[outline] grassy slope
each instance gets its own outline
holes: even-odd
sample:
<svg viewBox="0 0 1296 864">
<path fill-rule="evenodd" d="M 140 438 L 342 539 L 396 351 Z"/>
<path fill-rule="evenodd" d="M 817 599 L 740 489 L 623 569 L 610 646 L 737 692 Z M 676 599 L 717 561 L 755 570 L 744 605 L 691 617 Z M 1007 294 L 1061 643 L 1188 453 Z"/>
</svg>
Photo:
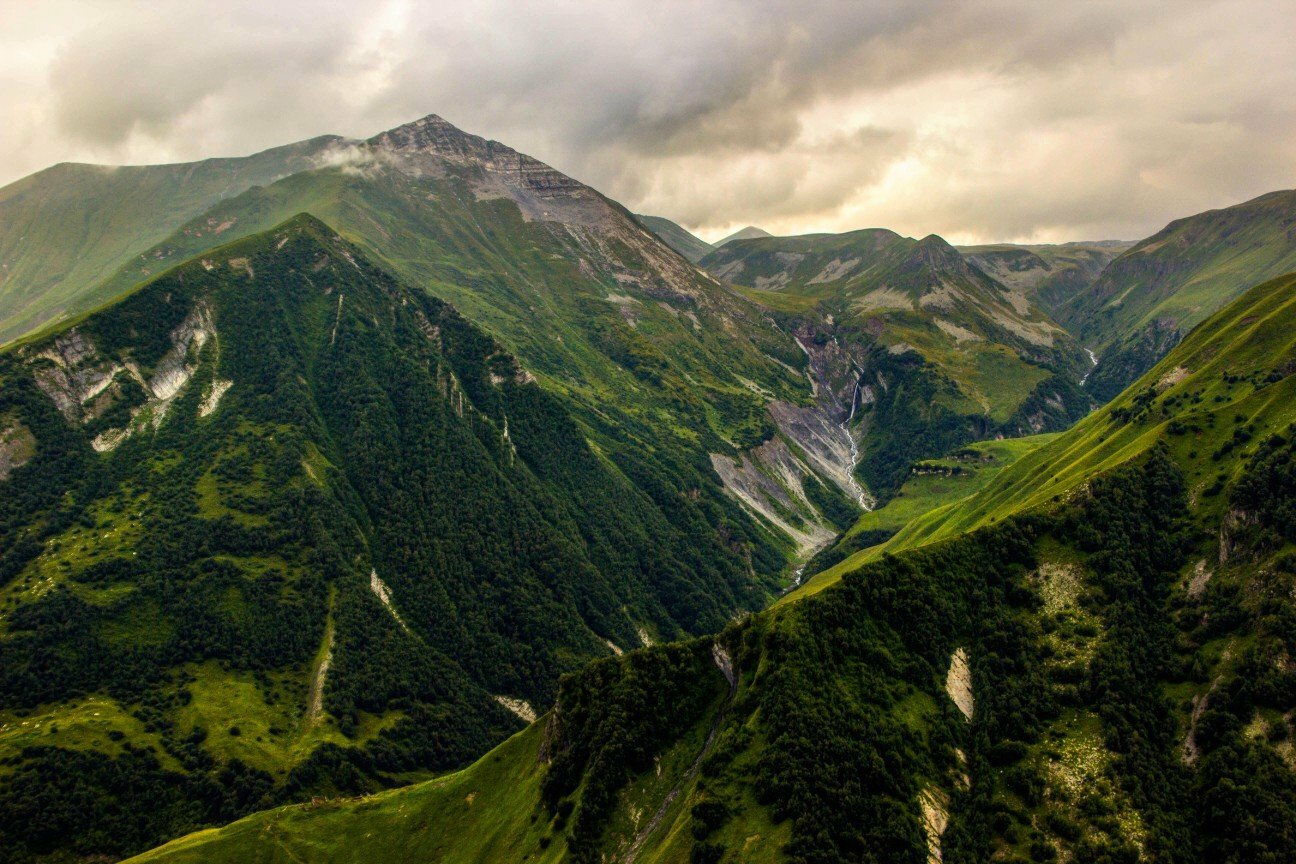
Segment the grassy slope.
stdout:
<svg viewBox="0 0 1296 864">
<path fill-rule="evenodd" d="M 173 165 L 115 167 L 62 163 L 0 189 L 0 345 L 46 322 L 99 305 L 116 294 L 113 286 L 96 289 L 125 263 L 219 200 L 309 166 L 314 156 L 338 139 L 325 136 L 242 158 L 216 159 Z"/>
<path fill-rule="evenodd" d="M 411 788 L 395 790 L 361 798 L 300 805 L 260 813 L 231 825 L 190 835 L 130 860 L 137 861 L 193 862 L 210 860 L 210 848 L 218 846 L 224 860 L 261 864 L 327 860 L 339 864 L 403 860 L 423 860 L 459 864 L 489 861 L 558 861 L 563 844 L 553 844 L 548 851 L 538 851 L 540 839 L 548 831 L 545 821 L 530 821 L 544 772 L 544 762 L 537 758 L 545 729 L 543 720 L 512 737 L 466 769 Z"/>
<path fill-rule="evenodd" d="M 973 443 L 948 456 L 925 460 L 915 465 L 912 476 L 886 505 L 862 515 L 847 534 L 847 538 L 864 531 L 876 530 L 898 532 L 910 523 L 932 511 L 962 501 L 985 487 L 994 477 L 1020 459 L 1057 437 L 1057 432 L 1017 439 L 1002 439 Z"/>
<path fill-rule="evenodd" d="M 1086 386 L 1101 402 L 1113 397 L 1159 360 L 1187 331 L 1257 283 L 1296 270 L 1296 234 L 1291 227 L 1296 209 L 1296 191 L 1274 192 L 1245 203 L 1176 220 L 1112 261 L 1089 287 L 1055 308 L 1058 319 L 1101 358 Z"/>
<path fill-rule="evenodd" d="M 665 242 L 691 262 L 696 263 L 716 247 L 697 237 L 676 223 L 662 217 L 635 214 L 635 219 L 659 236 Z"/>
<path fill-rule="evenodd" d="M 910 523 L 884 546 L 860 553 L 808 581 L 804 588 L 783 600 L 820 590 L 872 557 L 953 537 L 1035 507 L 1047 507 L 1071 494 L 1095 476 L 1129 461 L 1164 441 L 1186 466 L 1191 486 L 1197 492 L 1214 482 L 1216 472 L 1211 460 L 1200 458 L 1228 442 L 1239 422 L 1278 432 L 1296 417 L 1296 381 L 1288 376 L 1273 386 L 1257 389 L 1255 383 L 1271 373 L 1275 363 L 1291 356 L 1296 337 L 1290 327 L 1296 303 L 1296 277 L 1288 276 L 1258 286 L 1195 329 L 1174 351 L 1115 400 L 1003 472 L 971 500 L 941 507 Z M 1149 393 L 1155 393 L 1152 412 L 1137 423 L 1120 422 L 1114 414 L 1131 409 Z M 1166 405 L 1174 420 L 1194 427 L 1190 433 L 1177 433 L 1159 409 Z M 1242 376 L 1231 382 L 1225 376 Z"/>
<path fill-rule="evenodd" d="M 1150 324 L 1156 318 L 1169 317 L 1186 332 L 1258 282 L 1296 270 L 1296 239 L 1290 229 L 1296 206 L 1296 191 L 1273 192 L 1245 203 L 1176 220 L 1156 234 L 1140 242 L 1118 257 L 1089 289 L 1059 308 L 1059 315 L 1092 349 L 1105 349 L 1124 336 Z"/>
</svg>

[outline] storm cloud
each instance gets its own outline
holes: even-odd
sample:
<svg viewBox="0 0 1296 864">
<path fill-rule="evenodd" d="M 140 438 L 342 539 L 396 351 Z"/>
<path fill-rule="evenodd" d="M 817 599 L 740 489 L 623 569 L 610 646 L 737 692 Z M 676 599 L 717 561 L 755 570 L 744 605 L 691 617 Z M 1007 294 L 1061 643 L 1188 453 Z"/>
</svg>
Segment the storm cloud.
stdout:
<svg viewBox="0 0 1296 864">
<path fill-rule="evenodd" d="M 1143 237 L 1174 217 L 1296 185 L 1296 67 L 1290 60 L 1296 0 L 1044 3 L 1037 0 L 656 2 L 289 2 L 188 0 L 164 3 L 0 0 L 0 183 L 58 161 L 155 162 L 240 154 L 324 133 L 365 136 L 431 112 L 536 156 L 640 211 L 671 217 L 711 238 L 751 222 L 779 234 L 883 226 L 914 235 L 936 232 L 958 242 Z"/>
</svg>

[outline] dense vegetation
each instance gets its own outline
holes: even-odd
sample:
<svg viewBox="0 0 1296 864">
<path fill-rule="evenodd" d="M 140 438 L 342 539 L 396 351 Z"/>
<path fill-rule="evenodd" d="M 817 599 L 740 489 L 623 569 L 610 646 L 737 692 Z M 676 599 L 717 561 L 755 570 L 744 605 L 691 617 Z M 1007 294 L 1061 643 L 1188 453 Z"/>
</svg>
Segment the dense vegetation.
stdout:
<svg viewBox="0 0 1296 864">
<path fill-rule="evenodd" d="M 548 739 L 538 752 L 518 746 L 514 771 L 525 777 L 537 755 L 553 759 L 535 790 L 498 810 L 513 856 L 548 861 L 641 853 L 641 861 L 925 861 L 938 849 L 944 862 L 1286 861 L 1296 854 L 1296 798 L 1291 743 L 1296 702 L 1293 525 L 1293 451 L 1290 294 L 1284 282 L 1258 289 L 1187 339 L 1166 363 L 1187 373 L 1153 372 L 1150 396 L 1141 385 L 1081 427 L 1037 447 L 956 506 L 972 510 L 979 528 L 856 564 L 826 591 L 734 622 L 715 640 L 732 654 L 738 674 L 736 694 L 727 702 L 699 644 L 655 648 L 595 665 L 565 680 L 556 713 L 537 727 Z M 356 805 L 329 827 L 299 811 L 278 811 L 155 856 L 153 860 L 216 861 L 223 852 L 261 850 L 256 833 L 274 824 L 293 854 L 312 859 L 306 838 L 355 837 L 378 817 Z M 1041 487 L 1027 513 L 1003 509 L 1001 484 L 1018 490 L 1025 475 Z M 1127 457 L 1104 470 L 1108 445 Z M 465 784 L 489 768 L 489 760 L 465 773 Z M 1093 463 L 1074 466 L 1076 452 L 1092 453 Z M 639 673 L 659 675 L 660 692 Z M 439 823 L 457 831 L 458 816 Z"/>
<path fill-rule="evenodd" d="M 782 561 L 778 549 L 719 494 L 688 494 L 705 467 L 666 447 L 659 458 L 636 440 L 595 451 L 581 426 L 508 355 L 447 305 L 397 284 L 319 223 L 304 217 L 173 271 L 70 330 L 0 355 L 0 418 L 31 430 L 37 453 L 4 481 L 0 662 L 1 747 L 9 767 L 0 824 L 5 854 L 20 860 L 49 852 L 122 855 L 202 824 L 225 821 L 257 807 L 318 793 L 356 793 L 468 762 L 519 725 L 493 694 L 549 705 L 561 673 L 621 645 L 719 628 L 734 612 L 764 603 Z M 158 801 L 121 832 L 111 830 L 126 786 Z M 192 376 L 168 399 L 157 376 L 168 369 Z M 78 386 L 116 367 L 100 395 L 82 398 Z M 44 793 L 73 782 L 75 797 Z M 39 802 L 45 815 L 31 820 L 29 800 Z M 90 442 L 121 442 L 100 455 Z M 51 397 L 70 395 L 63 414 Z"/>
</svg>

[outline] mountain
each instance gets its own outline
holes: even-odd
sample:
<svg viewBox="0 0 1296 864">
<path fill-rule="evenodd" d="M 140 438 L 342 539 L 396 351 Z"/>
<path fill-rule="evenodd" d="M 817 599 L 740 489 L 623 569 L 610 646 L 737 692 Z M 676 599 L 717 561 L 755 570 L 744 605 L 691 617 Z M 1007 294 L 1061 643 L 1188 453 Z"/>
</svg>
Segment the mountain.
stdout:
<svg viewBox="0 0 1296 864">
<path fill-rule="evenodd" d="M 1257 283 L 1296 270 L 1296 191 L 1273 192 L 1242 204 L 1177 220 L 1114 259 L 1093 284 L 1055 308 L 1056 318 L 1101 358 L 1086 386 L 1100 400 L 1110 399 L 1154 364 L 1190 329 Z"/>
<path fill-rule="evenodd" d="M 1123 241 L 1097 241 L 1030 245 L 1002 244 L 958 247 L 963 256 L 984 272 L 1012 290 L 1021 292 L 1051 315 L 1056 315 L 1059 307 L 1093 284 L 1110 261 L 1131 247 L 1134 243 Z"/>
<path fill-rule="evenodd" d="M 564 400 L 599 446 L 635 446 L 644 469 L 662 473 L 665 482 L 713 500 L 722 493 L 742 505 L 765 538 L 753 564 L 763 574 L 780 571 L 790 559 L 803 558 L 853 521 L 861 494 L 853 467 L 853 438 L 838 422 L 846 416 L 836 397 L 812 390 L 810 360 L 767 311 L 686 262 L 620 205 L 531 157 L 464 131 L 433 115 L 359 142 L 336 142 L 313 167 L 222 201 L 135 256 L 98 290 L 116 296 L 163 268 L 201 254 L 216 244 L 264 231 L 302 211 L 315 215 L 365 251 L 369 258 L 414 286 L 455 305 L 467 318 L 490 332 L 523 361 L 545 389 Z"/>
<path fill-rule="evenodd" d="M 769 232 L 755 226 L 747 226 L 725 237 L 714 244 L 715 249 L 734 241 L 741 240 L 768 238 L 773 237 Z"/>
<path fill-rule="evenodd" d="M 1296 275 L 1256 287 L 1193 331 L 1166 359 L 1110 405 L 1015 462 L 938 520 L 945 529 L 890 544 L 891 554 L 852 564 L 833 585 L 731 624 L 719 635 L 598 660 L 563 682 L 555 709 L 463 772 L 377 797 L 277 809 L 173 843 L 140 857 L 141 862 L 434 860 L 920 862 L 1045 861 L 1283 861 L 1296 856 L 1292 594 L 1296 581 Z"/>
<path fill-rule="evenodd" d="M 940 455 L 968 441 L 1064 428 L 1088 410 L 1089 402 L 1077 385 L 1088 365 L 1078 344 L 1029 299 L 1025 288 L 1010 288 L 994 280 L 935 234 L 917 241 L 881 228 L 833 234 L 734 241 L 718 248 L 700 262 L 716 278 L 739 287 L 744 295 L 769 309 L 811 357 L 811 368 L 828 368 L 824 353 L 839 355 L 819 386 L 834 393 L 859 440 L 861 478 L 879 499 L 885 499 L 902 483 L 914 460 Z"/>
<path fill-rule="evenodd" d="M 636 214 L 635 219 L 655 234 L 676 251 L 692 263 L 696 263 L 715 247 L 670 220 L 661 217 Z"/>
<path fill-rule="evenodd" d="M 0 345 L 14 339 L 44 323 L 98 306 L 114 293 L 95 289 L 134 255 L 169 235 L 172 231 L 222 199 L 315 165 L 322 153 L 338 143 L 336 136 L 326 136 L 240 158 L 221 158 L 181 164 L 149 166 L 104 166 L 62 163 L 0 189 Z M 226 228 L 215 222 L 207 230 L 219 236 Z"/>
<path fill-rule="evenodd" d="M 302 215 L 162 273 L 115 303 L 0 353 L 0 833 L 0 861 L 130 854 L 178 834 L 284 801 L 369 791 L 466 764 L 553 701 L 560 676 L 594 658 L 660 640 L 712 631 L 770 599 L 783 562 L 766 534 L 717 489 L 702 491 L 665 441 L 655 458 L 639 440 L 646 428 L 590 429 L 520 361 L 448 305 L 398 281 L 314 217 Z"/>
</svg>

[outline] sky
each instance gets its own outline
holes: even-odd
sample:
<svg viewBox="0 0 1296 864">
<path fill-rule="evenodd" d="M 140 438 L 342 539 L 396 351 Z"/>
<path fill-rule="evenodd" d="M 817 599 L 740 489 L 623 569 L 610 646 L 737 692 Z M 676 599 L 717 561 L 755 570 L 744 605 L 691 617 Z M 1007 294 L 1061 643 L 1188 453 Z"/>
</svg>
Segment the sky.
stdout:
<svg viewBox="0 0 1296 864">
<path fill-rule="evenodd" d="M 1174 218 L 1296 186 L 1296 0 L 1096 0 L 856 0 L 847 3 L 810 0 L 602 0 L 598 2 L 247 0 L 0 0 L 0 185 L 60 161 L 148 163 L 242 154 L 326 133 L 365 137 L 430 113 L 533 155 L 640 212 L 667 216 L 711 240 L 751 223 L 780 235 L 884 226 L 915 237 L 937 232 L 955 243 L 1143 238 Z"/>
</svg>

